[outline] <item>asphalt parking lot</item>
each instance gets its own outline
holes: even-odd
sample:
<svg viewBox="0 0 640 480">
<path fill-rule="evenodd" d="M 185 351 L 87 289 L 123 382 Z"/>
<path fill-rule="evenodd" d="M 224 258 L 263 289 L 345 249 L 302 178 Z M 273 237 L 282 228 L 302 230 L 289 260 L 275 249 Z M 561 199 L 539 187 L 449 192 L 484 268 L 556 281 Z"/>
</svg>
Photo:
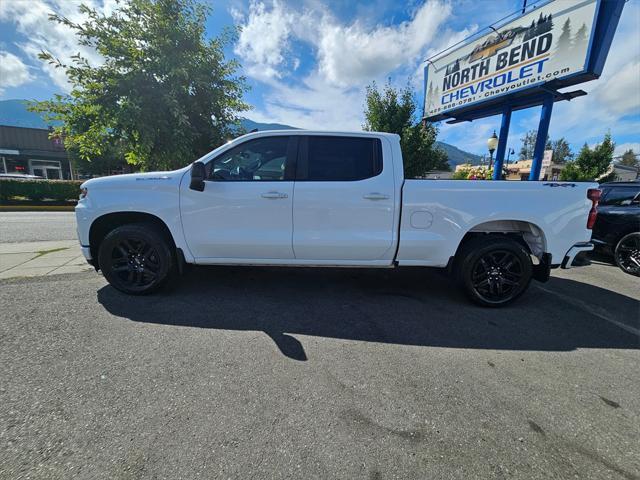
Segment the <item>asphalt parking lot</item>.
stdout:
<svg viewBox="0 0 640 480">
<path fill-rule="evenodd" d="M 590 267 L 555 273 L 550 282 L 536 285 L 515 305 L 501 310 L 482 309 L 469 304 L 440 273 L 424 269 L 391 270 L 236 268 L 226 267 L 194 268 L 168 291 L 147 298 L 120 295 L 94 272 L 0 281 L 1 322 L 0 327 L 0 478 L 133 478 L 366 478 L 370 479 L 501 478 L 640 478 L 640 336 L 640 283 L 609 264 L 596 263 Z"/>
</svg>

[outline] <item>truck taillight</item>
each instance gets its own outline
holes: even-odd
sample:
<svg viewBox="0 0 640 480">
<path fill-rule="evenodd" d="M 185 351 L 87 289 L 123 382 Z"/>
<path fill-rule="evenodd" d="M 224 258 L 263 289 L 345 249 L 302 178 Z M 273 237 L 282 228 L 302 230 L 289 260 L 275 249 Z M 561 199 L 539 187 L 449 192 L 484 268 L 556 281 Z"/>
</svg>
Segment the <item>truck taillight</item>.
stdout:
<svg viewBox="0 0 640 480">
<path fill-rule="evenodd" d="M 597 208 L 601 195 L 601 190 L 597 189 L 588 189 L 587 194 L 588 199 L 592 201 L 592 206 L 589 213 L 588 218 L 587 225 L 587 229 L 592 229 L 595 224 L 597 216 Z"/>
</svg>

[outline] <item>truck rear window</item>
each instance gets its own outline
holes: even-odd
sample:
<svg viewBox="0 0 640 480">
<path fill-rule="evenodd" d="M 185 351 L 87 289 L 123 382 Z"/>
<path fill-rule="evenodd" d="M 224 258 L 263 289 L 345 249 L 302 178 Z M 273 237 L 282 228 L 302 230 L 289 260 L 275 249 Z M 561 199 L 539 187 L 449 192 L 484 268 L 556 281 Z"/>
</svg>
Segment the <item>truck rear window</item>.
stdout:
<svg viewBox="0 0 640 480">
<path fill-rule="evenodd" d="M 365 179 L 379 175 L 382 171 L 382 158 L 381 143 L 379 139 L 371 138 L 328 136 L 308 136 L 307 140 L 306 157 L 307 162 L 302 161 L 303 166 L 298 179 L 312 181 L 352 181 Z"/>
</svg>

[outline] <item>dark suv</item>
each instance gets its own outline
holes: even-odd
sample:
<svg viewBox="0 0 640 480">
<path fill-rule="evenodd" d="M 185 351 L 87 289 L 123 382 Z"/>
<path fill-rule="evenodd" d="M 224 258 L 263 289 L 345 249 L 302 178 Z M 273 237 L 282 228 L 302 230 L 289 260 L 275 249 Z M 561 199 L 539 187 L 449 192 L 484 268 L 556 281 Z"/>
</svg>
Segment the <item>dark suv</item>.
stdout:
<svg viewBox="0 0 640 480">
<path fill-rule="evenodd" d="M 640 276 L 640 181 L 632 182 L 614 182 L 601 184 L 602 195 L 599 204 L 597 217 L 593 232 L 592 240 L 601 251 L 612 254 L 617 265 L 624 271 L 633 275 Z"/>
</svg>

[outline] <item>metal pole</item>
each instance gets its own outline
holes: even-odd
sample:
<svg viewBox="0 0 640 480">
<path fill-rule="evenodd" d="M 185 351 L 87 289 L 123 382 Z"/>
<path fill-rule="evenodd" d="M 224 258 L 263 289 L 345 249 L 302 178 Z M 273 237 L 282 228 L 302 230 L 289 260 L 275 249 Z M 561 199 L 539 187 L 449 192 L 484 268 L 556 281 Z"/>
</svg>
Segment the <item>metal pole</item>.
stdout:
<svg viewBox="0 0 640 480">
<path fill-rule="evenodd" d="M 503 109 L 502 120 L 499 137 L 499 141 L 496 154 L 496 158 L 494 166 L 493 176 L 493 180 L 502 180 L 502 172 L 510 125 L 511 113 L 511 108 L 507 106 Z"/>
<path fill-rule="evenodd" d="M 540 119 L 534 151 L 534 156 L 529 177 L 530 182 L 539 180 L 546 141 L 547 140 L 550 121 L 554 102 L 552 94 L 548 94 L 545 98 L 542 107 Z"/>
<path fill-rule="evenodd" d="M 70 157 L 68 155 L 68 163 L 70 174 L 70 180 L 74 180 L 72 165 Z"/>
</svg>

